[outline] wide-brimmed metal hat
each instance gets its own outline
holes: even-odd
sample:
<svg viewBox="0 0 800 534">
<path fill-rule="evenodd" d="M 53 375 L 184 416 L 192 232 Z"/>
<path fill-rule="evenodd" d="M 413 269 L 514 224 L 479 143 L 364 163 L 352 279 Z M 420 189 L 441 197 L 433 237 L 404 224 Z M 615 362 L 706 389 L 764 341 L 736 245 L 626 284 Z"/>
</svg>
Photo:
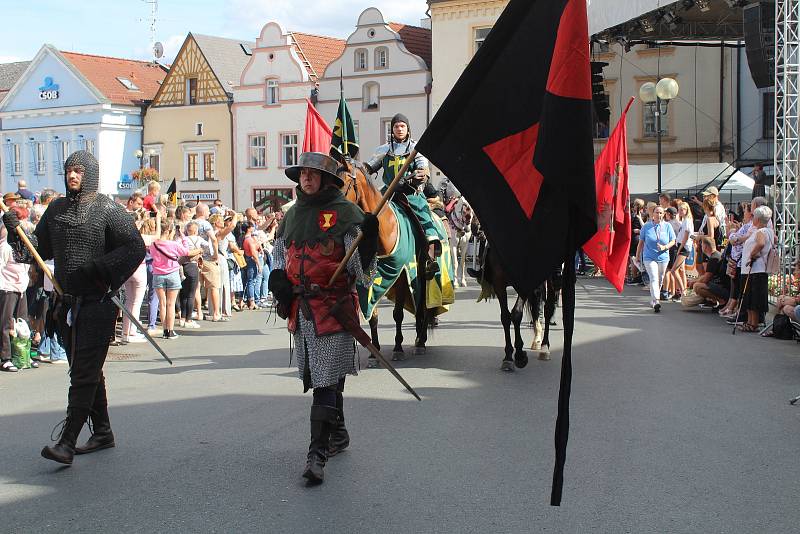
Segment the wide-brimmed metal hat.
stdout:
<svg viewBox="0 0 800 534">
<path fill-rule="evenodd" d="M 286 176 L 294 182 L 299 183 L 301 170 L 304 168 L 314 169 L 320 171 L 324 176 L 328 176 L 335 183 L 337 187 L 343 187 L 344 182 L 337 174 L 339 164 L 332 158 L 326 154 L 315 152 L 305 152 L 299 155 L 298 164 L 285 169 Z"/>
</svg>

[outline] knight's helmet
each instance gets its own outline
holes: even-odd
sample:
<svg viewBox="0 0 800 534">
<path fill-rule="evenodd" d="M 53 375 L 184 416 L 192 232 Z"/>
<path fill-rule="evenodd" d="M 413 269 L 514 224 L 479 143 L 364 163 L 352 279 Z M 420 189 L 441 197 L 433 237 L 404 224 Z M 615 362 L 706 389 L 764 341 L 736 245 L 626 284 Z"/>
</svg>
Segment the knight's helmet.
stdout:
<svg viewBox="0 0 800 534">
<path fill-rule="evenodd" d="M 65 186 L 68 197 L 86 197 L 93 193 L 97 193 L 99 189 L 99 165 L 97 160 L 93 154 L 85 150 L 79 150 L 71 154 L 66 160 L 64 164 L 64 174 Z M 82 180 L 80 192 L 76 193 L 70 192 L 67 186 L 67 177 L 66 168 L 77 165 L 83 166 L 85 170 Z"/>
</svg>

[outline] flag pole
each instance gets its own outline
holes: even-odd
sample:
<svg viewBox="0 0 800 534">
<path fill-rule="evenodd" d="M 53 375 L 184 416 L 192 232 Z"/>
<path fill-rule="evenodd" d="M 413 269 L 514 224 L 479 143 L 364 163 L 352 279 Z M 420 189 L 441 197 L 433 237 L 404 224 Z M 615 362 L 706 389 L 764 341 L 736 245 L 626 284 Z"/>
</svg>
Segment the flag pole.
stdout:
<svg viewBox="0 0 800 534">
<path fill-rule="evenodd" d="M 398 186 L 402 177 L 404 176 L 417 154 L 416 148 L 409 153 L 409 154 L 399 171 L 387 188 L 380 201 L 375 207 L 372 212 L 373 215 L 378 216 Z M 329 285 L 334 283 L 344 270 L 351 257 L 352 257 L 363 238 L 363 231 L 356 238 L 351 245 L 346 254 L 329 281 Z"/>
</svg>

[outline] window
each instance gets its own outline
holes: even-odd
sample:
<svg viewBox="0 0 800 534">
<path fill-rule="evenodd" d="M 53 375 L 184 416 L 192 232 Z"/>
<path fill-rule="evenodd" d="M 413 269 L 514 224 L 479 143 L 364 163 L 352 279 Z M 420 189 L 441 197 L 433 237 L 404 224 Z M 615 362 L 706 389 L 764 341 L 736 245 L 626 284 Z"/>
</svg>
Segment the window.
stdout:
<svg viewBox="0 0 800 534">
<path fill-rule="evenodd" d="M 381 143 L 387 143 L 391 140 L 392 132 L 391 119 L 382 119 L 381 122 L 382 139 Z"/>
<path fill-rule="evenodd" d="M 122 77 L 117 77 L 116 79 L 127 89 L 131 91 L 139 91 L 139 89 L 130 79 Z"/>
<path fill-rule="evenodd" d="M 204 133 L 204 128 L 203 123 L 196 123 L 195 135 L 198 136 L 202 136 Z"/>
<path fill-rule="evenodd" d="M 375 59 L 374 63 L 376 69 L 384 69 L 388 67 L 388 49 L 385 47 L 379 47 L 375 49 Z"/>
<path fill-rule="evenodd" d="M 482 28 L 474 28 L 474 52 L 477 53 L 477 52 L 484 42 L 491 29 L 490 27 L 486 27 Z"/>
<path fill-rule="evenodd" d="M 160 173 L 160 154 L 152 154 L 149 156 L 148 167 L 155 170 Z"/>
<path fill-rule="evenodd" d="M 41 142 L 35 142 L 35 170 L 37 175 L 42 175 L 46 173 L 46 165 L 45 144 Z"/>
<path fill-rule="evenodd" d="M 86 140 L 85 141 L 85 150 L 89 152 L 94 155 L 96 155 L 95 152 L 95 144 L 94 140 L 88 139 Z"/>
<path fill-rule="evenodd" d="M 293 189 L 289 188 L 282 188 L 266 189 L 260 188 L 253 190 L 253 206 L 260 212 L 272 212 L 279 211 L 282 206 L 292 200 Z"/>
<path fill-rule="evenodd" d="M 215 160 L 215 153 L 203 153 L 203 174 L 204 180 L 215 180 L 215 170 L 214 166 Z"/>
<path fill-rule="evenodd" d="M 298 140 L 298 134 L 281 134 L 281 163 L 283 167 L 288 167 L 297 164 Z"/>
<path fill-rule="evenodd" d="M 368 61 L 367 57 L 368 53 L 366 49 L 357 49 L 355 52 L 355 71 L 363 71 L 368 69 Z"/>
<path fill-rule="evenodd" d="M 189 153 L 191 154 L 187 154 L 187 179 L 190 181 L 197 181 L 198 177 L 198 154 L 194 153 Z"/>
<path fill-rule="evenodd" d="M 771 91 L 762 93 L 762 138 L 766 139 L 770 139 L 774 138 L 775 108 L 774 92 Z"/>
<path fill-rule="evenodd" d="M 249 139 L 250 154 L 249 158 L 250 168 L 266 168 L 266 135 L 251 135 Z"/>
<path fill-rule="evenodd" d="M 594 102 L 592 107 L 593 129 L 593 139 L 607 139 L 609 136 L 609 125 L 608 121 L 604 121 L 599 118 L 595 107 Z"/>
<path fill-rule="evenodd" d="M 359 121 L 357 120 L 353 120 L 354 131 L 356 135 L 356 139 L 360 139 L 360 132 Z"/>
<path fill-rule="evenodd" d="M 371 111 L 379 109 L 380 96 L 379 93 L 379 85 L 375 82 L 367 82 L 362 89 L 362 111 Z"/>
<path fill-rule="evenodd" d="M 186 105 L 195 105 L 197 102 L 197 78 L 186 78 L 186 88 L 185 90 L 186 94 Z"/>
<path fill-rule="evenodd" d="M 657 137 L 655 106 L 653 105 L 644 105 L 643 110 L 643 125 L 644 137 Z M 668 135 L 668 129 L 667 127 L 668 123 L 667 118 L 662 115 L 661 126 L 661 135 L 663 136 Z"/>
<path fill-rule="evenodd" d="M 55 147 L 56 151 L 56 156 L 55 160 L 57 164 L 55 169 L 57 174 L 63 175 L 64 171 L 64 163 L 70 154 L 70 142 L 65 140 L 60 141 L 56 141 Z"/>
<path fill-rule="evenodd" d="M 272 79 L 267 80 L 266 89 L 266 105 L 277 105 L 279 102 L 279 84 L 278 80 Z"/>
<path fill-rule="evenodd" d="M 15 175 L 21 175 L 21 168 L 22 164 L 21 159 L 21 153 L 20 144 L 16 143 L 12 145 L 12 151 L 13 173 Z"/>
</svg>

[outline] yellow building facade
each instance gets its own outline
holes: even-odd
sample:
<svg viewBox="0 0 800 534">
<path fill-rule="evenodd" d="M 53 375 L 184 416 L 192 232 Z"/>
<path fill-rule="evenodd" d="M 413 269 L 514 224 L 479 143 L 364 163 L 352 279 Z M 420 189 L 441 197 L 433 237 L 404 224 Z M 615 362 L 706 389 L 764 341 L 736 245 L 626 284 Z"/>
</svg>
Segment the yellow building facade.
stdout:
<svg viewBox="0 0 800 534">
<path fill-rule="evenodd" d="M 211 201 L 219 198 L 228 206 L 235 208 L 235 184 L 233 168 L 232 125 L 231 105 L 233 85 L 237 84 L 242 69 L 250 58 L 252 43 L 189 33 L 178 53 L 159 91 L 148 108 L 144 122 L 143 163 L 158 170 L 165 190 L 175 178 L 178 193 L 183 199 Z"/>
</svg>

